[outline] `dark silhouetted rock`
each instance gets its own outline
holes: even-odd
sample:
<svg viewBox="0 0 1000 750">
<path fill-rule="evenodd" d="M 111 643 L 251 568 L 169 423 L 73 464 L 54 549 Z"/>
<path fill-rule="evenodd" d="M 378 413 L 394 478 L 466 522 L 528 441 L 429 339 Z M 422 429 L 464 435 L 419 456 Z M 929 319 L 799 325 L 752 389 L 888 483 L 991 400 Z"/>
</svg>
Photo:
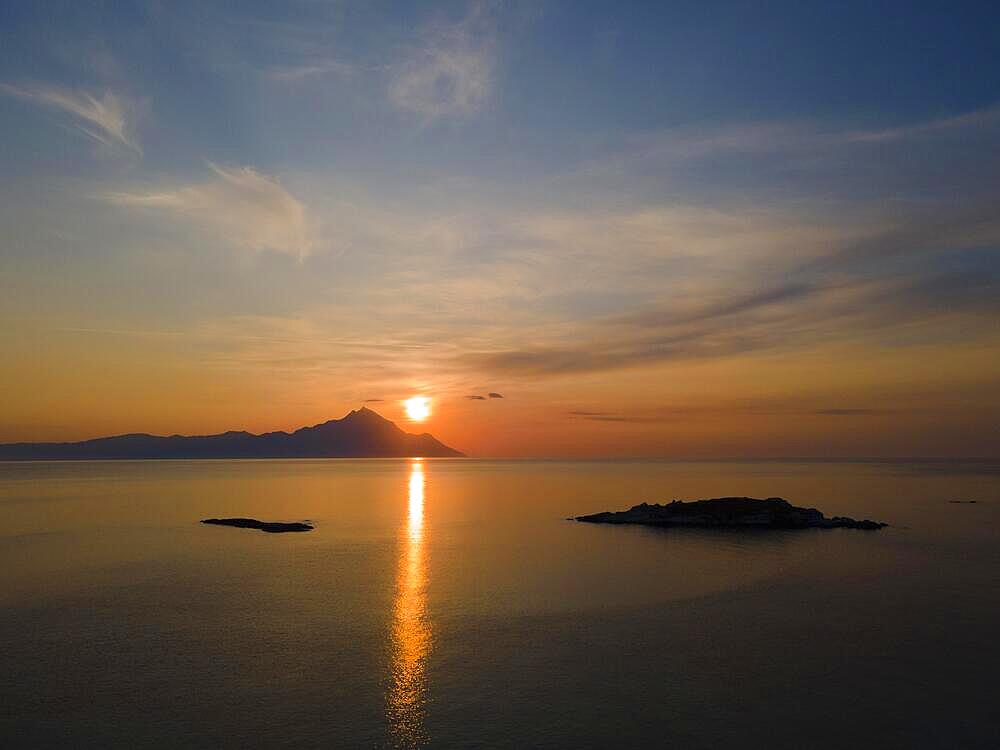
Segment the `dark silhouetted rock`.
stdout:
<svg viewBox="0 0 1000 750">
<path fill-rule="evenodd" d="M 342 418 L 291 432 L 271 432 L 258 435 L 237 431 L 205 436 L 157 436 L 146 434 L 131 434 L 70 443 L 30 443 L 0 444 L 0 460 L 98 460 L 121 459 L 221 459 L 244 458 L 427 457 L 463 457 L 462 453 L 443 444 L 428 433 L 410 435 L 366 406 Z"/>
<path fill-rule="evenodd" d="M 826 518 L 818 509 L 795 507 L 782 498 L 759 499 L 743 497 L 729 497 L 685 502 L 677 500 L 665 505 L 643 503 L 623 512 L 605 512 L 576 517 L 577 521 L 593 523 L 628 524 L 668 527 L 781 529 L 828 528 L 844 528 L 876 530 L 888 525 L 879 522 L 841 517 Z"/>
<path fill-rule="evenodd" d="M 298 522 L 266 522 L 249 518 L 212 518 L 202 520 L 201 523 L 206 524 L 228 526 L 243 528 L 255 529 L 270 533 L 299 532 L 311 531 L 314 527 L 308 523 Z"/>
<path fill-rule="evenodd" d="M 977 504 L 977 500 L 949 500 L 948 502 L 951 504 Z"/>
</svg>

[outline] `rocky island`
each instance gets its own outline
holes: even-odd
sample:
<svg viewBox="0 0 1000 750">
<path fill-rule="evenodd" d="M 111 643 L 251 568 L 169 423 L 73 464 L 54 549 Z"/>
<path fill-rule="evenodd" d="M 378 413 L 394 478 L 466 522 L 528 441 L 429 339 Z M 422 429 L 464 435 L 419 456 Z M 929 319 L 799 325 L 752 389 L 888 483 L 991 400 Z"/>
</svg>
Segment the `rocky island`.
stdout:
<svg viewBox="0 0 1000 750">
<path fill-rule="evenodd" d="M 211 518 L 200 521 L 204 524 L 228 526 L 255 529 L 270 533 L 299 532 L 311 531 L 315 528 L 311 524 L 300 522 L 266 522 L 249 518 Z"/>
<path fill-rule="evenodd" d="M 641 504 L 621 512 L 605 512 L 575 517 L 576 521 L 592 523 L 631 524 L 665 527 L 774 529 L 843 528 L 877 530 L 889 524 L 837 516 L 828 518 L 817 509 L 794 506 L 782 498 L 775 497 L 764 499 L 744 497 L 726 497 L 685 502 L 677 499 L 668 504 Z"/>
</svg>

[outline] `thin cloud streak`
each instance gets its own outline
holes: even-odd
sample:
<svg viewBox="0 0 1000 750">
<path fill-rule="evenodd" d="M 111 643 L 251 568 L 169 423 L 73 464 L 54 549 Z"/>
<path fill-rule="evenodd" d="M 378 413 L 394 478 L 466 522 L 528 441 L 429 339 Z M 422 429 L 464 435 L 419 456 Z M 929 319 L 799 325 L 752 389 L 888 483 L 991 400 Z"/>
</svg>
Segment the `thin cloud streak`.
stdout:
<svg viewBox="0 0 1000 750">
<path fill-rule="evenodd" d="M 359 66 L 343 61 L 328 59 L 324 59 L 297 65 L 290 65 L 271 68 L 265 73 L 266 77 L 274 81 L 287 82 L 294 82 L 306 79 L 331 75 L 346 77 L 353 75 Z"/>
<path fill-rule="evenodd" d="M 850 132 L 844 135 L 844 140 L 848 142 L 880 142 L 910 138 L 938 132 L 972 127 L 991 126 L 1000 123 L 1000 104 L 974 110 L 952 117 L 940 118 L 899 127 L 879 130 Z"/>
<path fill-rule="evenodd" d="M 597 178 L 672 167 L 679 164 L 748 158 L 767 158 L 799 163 L 803 159 L 820 162 L 854 153 L 871 146 L 904 146 L 918 139 L 938 138 L 945 139 L 994 132 L 1000 125 L 1000 103 L 948 117 L 917 121 L 893 127 L 861 129 L 808 119 L 740 122 L 717 125 L 686 126 L 635 134 L 616 144 L 603 155 L 583 162 L 567 174 L 564 179 Z"/>
<path fill-rule="evenodd" d="M 894 410 L 863 408 L 830 408 L 818 410 L 814 414 L 825 416 L 882 416 L 895 414 Z"/>
<path fill-rule="evenodd" d="M 698 418 L 731 418 L 735 415 L 758 416 L 806 417 L 812 416 L 861 417 L 890 416 L 899 414 L 900 410 L 877 408 L 836 408 L 818 409 L 810 408 L 804 403 L 798 403 L 793 399 L 777 399 L 773 398 L 738 402 L 729 402 L 683 406 L 655 406 L 646 408 L 643 413 L 633 413 L 602 411 L 574 410 L 565 413 L 571 418 L 597 422 L 640 424 L 663 424 Z"/>
</svg>

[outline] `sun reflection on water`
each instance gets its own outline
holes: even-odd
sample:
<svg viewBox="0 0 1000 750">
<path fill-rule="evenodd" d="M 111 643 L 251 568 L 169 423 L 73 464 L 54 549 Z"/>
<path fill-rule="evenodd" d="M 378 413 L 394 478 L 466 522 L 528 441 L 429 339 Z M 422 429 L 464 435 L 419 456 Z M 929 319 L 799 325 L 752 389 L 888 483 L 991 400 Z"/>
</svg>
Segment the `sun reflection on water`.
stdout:
<svg viewBox="0 0 1000 750">
<path fill-rule="evenodd" d="M 427 576 L 424 555 L 424 501 L 425 485 L 424 468 L 421 460 L 415 458 L 410 467 L 407 520 L 402 535 L 402 544 L 398 566 L 397 583 L 391 638 L 392 649 L 390 683 L 386 709 L 390 735 L 398 747 L 418 747 L 426 744 L 427 740 L 423 725 L 426 686 L 425 663 L 430 648 L 432 633 L 426 610 L 426 592 Z"/>
</svg>

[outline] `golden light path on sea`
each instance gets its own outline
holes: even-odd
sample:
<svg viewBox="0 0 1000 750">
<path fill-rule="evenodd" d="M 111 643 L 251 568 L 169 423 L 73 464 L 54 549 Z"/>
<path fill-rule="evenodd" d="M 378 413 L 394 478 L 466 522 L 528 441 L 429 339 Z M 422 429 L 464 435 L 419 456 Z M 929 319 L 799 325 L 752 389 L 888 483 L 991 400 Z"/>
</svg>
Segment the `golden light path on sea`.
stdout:
<svg viewBox="0 0 1000 750">
<path fill-rule="evenodd" d="M 425 665 L 431 644 L 432 632 L 426 609 L 427 574 L 424 553 L 424 515 L 425 479 L 422 459 L 414 459 L 410 466 L 407 519 L 401 534 L 401 549 L 398 566 L 396 594 L 391 635 L 391 650 L 390 683 L 386 709 L 390 735 L 398 747 L 416 747 L 424 745 L 427 740 L 423 725 L 426 688 Z"/>
</svg>

